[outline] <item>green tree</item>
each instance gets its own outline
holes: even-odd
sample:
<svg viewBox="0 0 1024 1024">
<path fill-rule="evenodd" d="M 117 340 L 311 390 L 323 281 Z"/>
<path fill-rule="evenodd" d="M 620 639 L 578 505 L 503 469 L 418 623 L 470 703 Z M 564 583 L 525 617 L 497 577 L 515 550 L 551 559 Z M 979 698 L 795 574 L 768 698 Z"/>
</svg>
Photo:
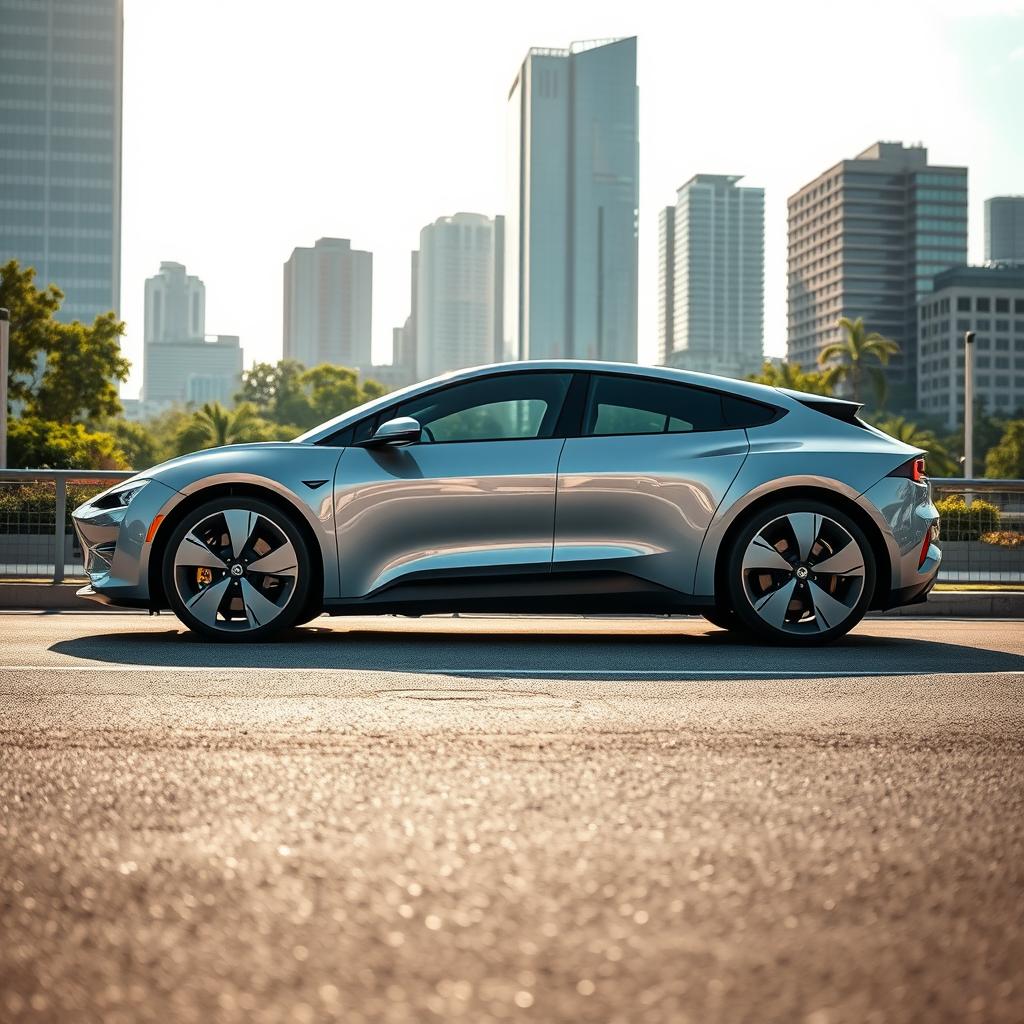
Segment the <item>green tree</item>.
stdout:
<svg viewBox="0 0 1024 1024">
<path fill-rule="evenodd" d="M 872 424 L 881 431 L 911 446 L 923 449 L 927 452 L 927 467 L 930 474 L 941 477 L 957 476 L 960 470 L 957 458 L 942 439 L 932 429 L 920 425 L 901 416 L 888 416 L 873 419 Z"/>
<path fill-rule="evenodd" d="M 38 371 L 38 353 L 49 351 L 54 345 L 54 336 L 57 323 L 53 318 L 63 302 L 63 293 L 53 284 L 41 290 L 34 286 L 36 271 L 30 267 L 22 270 L 17 260 L 11 260 L 0 266 L 0 306 L 8 309 L 10 313 L 9 379 L 8 392 L 9 401 L 25 401 L 29 396 Z"/>
<path fill-rule="evenodd" d="M 119 338 L 124 332 L 124 325 L 112 312 L 99 315 L 91 326 L 76 321 L 68 324 L 58 322 L 55 317 L 64 296 L 53 284 L 41 290 L 34 285 L 35 269 L 21 267 L 13 259 L 0 267 L 0 305 L 9 309 L 11 316 L 11 338 L 8 389 L 9 400 L 21 402 L 26 414 L 46 420 L 71 420 L 117 414 L 122 411 L 114 380 L 127 381 L 130 365 L 120 352 Z"/>
<path fill-rule="evenodd" d="M 805 393 L 829 396 L 833 394 L 834 369 L 818 371 L 804 371 L 801 364 L 788 362 L 776 363 L 766 360 L 759 374 L 749 377 L 751 381 L 775 387 L 781 387 Z"/>
<path fill-rule="evenodd" d="M 1003 435 L 999 442 L 989 450 L 985 459 L 985 477 L 999 479 L 1024 479 L 1024 419 L 1016 419 L 1007 422 Z"/>
<path fill-rule="evenodd" d="M 185 421 L 176 438 L 177 454 L 183 454 L 197 450 L 232 444 L 273 440 L 286 440 L 295 435 L 293 428 L 283 428 L 259 416 L 255 408 L 244 402 L 230 411 L 218 402 L 205 404 Z"/>
<path fill-rule="evenodd" d="M 47 421 L 32 416 L 10 420 L 8 431 L 8 464 L 17 468 L 82 469 L 121 469 L 132 468 L 125 454 L 119 447 L 115 438 L 110 433 L 89 431 L 83 424 Z"/>
<path fill-rule="evenodd" d="M 868 332 L 862 318 L 841 317 L 836 324 L 844 333 L 843 341 L 830 343 L 819 353 L 818 362 L 823 367 L 827 367 L 834 372 L 833 382 L 848 384 L 853 401 L 864 401 L 864 381 L 870 381 L 879 407 L 884 405 L 887 395 L 887 383 L 881 367 L 887 365 L 891 356 L 899 352 L 898 344 L 877 332 Z M 870 365 L 876 361 L 878 366 Z"/>
<path fill-rule="evenodd" d="M 117 446 L 124 454 L 129 467 L 138 470 L 146 469 L 162 461 L 164 446 L 161 433 L 149 424 L 134 422 L 118 417 L 112 417 L 91 422 L 90 429 L 109 434 L 113 437 Z"/>
<path fill-rule="evenodd" d="M 282 360 L 276 364 L 258 363 L 243 375 L 242 388 L 236 397 L 238 402 L 251 404 L 259 415 L 280 425 L 294 427 L 293 434 L 303 431 L 386 393 L 386 388 L 370 378 L 361 382 L 355 369 L 325 363 L 307 370 L 294 360 Z"/>
</svg>

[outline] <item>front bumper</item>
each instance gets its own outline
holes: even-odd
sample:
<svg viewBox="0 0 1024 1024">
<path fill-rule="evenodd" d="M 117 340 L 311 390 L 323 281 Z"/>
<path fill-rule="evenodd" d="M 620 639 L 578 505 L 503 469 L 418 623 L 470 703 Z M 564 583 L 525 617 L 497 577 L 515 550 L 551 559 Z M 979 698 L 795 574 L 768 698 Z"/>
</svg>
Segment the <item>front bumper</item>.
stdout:
<svg viewBox="0 0 1024 1024">
<path fill-rule="evenodd" d="M 182 496 L 179 492 L 152 478 L 124 510 L 98 510 L 88 502 L 73 511 L 72 518 L 83 552 L 89 584 L 78 592 L 79 596 L 109 604 L 131 607 L 150 607 L 149 564 L 152 543 L 146 540 L 150 526 L 156 516 L 166 513 Z"/>
</svg>

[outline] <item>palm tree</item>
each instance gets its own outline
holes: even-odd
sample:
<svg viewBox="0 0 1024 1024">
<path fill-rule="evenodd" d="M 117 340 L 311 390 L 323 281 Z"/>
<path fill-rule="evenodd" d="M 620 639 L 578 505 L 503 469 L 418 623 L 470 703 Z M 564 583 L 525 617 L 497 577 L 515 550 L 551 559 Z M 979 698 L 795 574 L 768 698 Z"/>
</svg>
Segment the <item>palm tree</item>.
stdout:
<svg viewBox="0 0 1024 1024">
<path fill-rule="evenodd" d="M 751 381 L 775 387 L 781 387 L 800 392 L 829 396 L 833 393 L 833 379 L 835 375 L 835 368 L 819 371 L 804 371 L 800 363 L 784 362 L 776 363 L 766 359 L 760 373 L 749 377 Z"/>
<path fill-rule="evenodd" d="M 201 409 L 195 411 L 179 432 L 177 438 L 177 449 L 182 453 L 219 446 L 267 439 L 267 423 L 258 416 L 254 408 L 246 402 L 229 411 L 218 402 L 204 404 Z"/>
<path fill-rule="evenodd" d="M 880 367 L 887 365 L 891 356 L 899 352 L 899 344 L 877 332 L 868 332 L 862 317 L 853 320 L 841 316 L 836 325 L 845 333 L 844 340 L 829 344 L 819 353 L 818 362 L 823 367 L 834 360 L 839 360 L 831 368 L 834 372 L 834 380 L 848 382 L 853 401 L 861 402 L 864 378 L 871 380 L 879 407 L 883 406 L 887 395 L 886 379 Z M 869 366 L 870 360 L 877 360 L 880 366 Z"/>
<path fill-rule="evenodd" d="M 957 476 L 960 470 L 956 459 L 944 442 L 940 440 L 933 430 L 922 426 L 901 416 L 890 416 L 874 420 L 873 426 L 894 438 L 909 445 L 926 450 L 929 471 L 935 476 Z"/>
</svg>

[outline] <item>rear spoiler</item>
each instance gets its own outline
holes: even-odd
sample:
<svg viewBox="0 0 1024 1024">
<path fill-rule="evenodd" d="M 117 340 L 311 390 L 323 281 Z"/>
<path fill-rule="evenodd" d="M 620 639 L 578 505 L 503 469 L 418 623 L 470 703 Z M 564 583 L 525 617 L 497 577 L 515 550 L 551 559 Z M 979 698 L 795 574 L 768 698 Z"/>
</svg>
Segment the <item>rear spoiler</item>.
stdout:
<svg viewBox="0 0 1024 1024">
<path fill-rule="evenodd" d="M 863 403 L 806 393 L 780 387 L 775 389 L 790 398 L 798 401 L 806 407 L 835 419 L 858 426 L 865 425 L 858 415 L 862 407 Z"/>
</svg>

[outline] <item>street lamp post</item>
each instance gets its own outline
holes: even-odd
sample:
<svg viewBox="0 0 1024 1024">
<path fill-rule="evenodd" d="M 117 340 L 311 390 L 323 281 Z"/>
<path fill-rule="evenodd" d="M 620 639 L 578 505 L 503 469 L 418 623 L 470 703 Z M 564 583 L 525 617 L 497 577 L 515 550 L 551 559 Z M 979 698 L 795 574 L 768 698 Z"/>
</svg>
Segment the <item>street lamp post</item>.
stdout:
<svg viewBox="0 0 1024 1024">
<path fill-rule="evenodd" d="M 964 479 L 974 478 L 973 458 L 974 397 L 973 372 L 974 367 L 973 348 L 975 337 L 975 331 L 966 331 L 964 337 L 965 341 L 964 384 Z"/>
<path fill-rule="evenodd" d="M 7 469 L 7 398 L 9 355 L 9 326 L 10 314 L 6 308 L 0 308 L 0 469 Z"/>
</svg>

